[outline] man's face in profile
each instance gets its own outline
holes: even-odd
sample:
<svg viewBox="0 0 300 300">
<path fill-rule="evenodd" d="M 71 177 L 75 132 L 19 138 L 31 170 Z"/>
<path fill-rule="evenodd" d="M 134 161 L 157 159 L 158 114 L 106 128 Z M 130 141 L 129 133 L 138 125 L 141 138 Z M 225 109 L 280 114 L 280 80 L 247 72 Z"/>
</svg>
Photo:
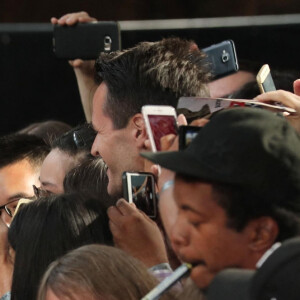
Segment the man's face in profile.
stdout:
<svg viewBox="0 0 300 300">
<path fill-rule="evenodd" d="M 32 166 L 26 159 L 10 164 L 0 169 L 0 206 L 6 205 L 11 202 L 10 206 L 12 210 L 16 207 L 20 198 L 26 198 L 34 196 L 33 185 L 39 185 L 39 172 L 35 169 Z M 12 219 L 3 208 L 0 213 L 1 213 L 1 218 L 8 227 Z"/>
<path fill-rule="evenodd" d="M 107 100 L 108 89 L 105 83 L 101 83 L 96 92 L 93 101 L 93 107 L 92 124 L 97 133 L 91 152 L 95 156 L 101 156 L 107 165 L 107 174 L 109 181 L 107 190 L 110 196 L 117 197 L 122 197 L 122 175 L 124 171 L 142 171 L 140 164 L 141 157 L 139 155 L 139 150 L 136 146 L 134 132 L 131 126 L 131 121 L 125 128 L 119 129 L 115 129 L 112 121 L 110 117 L 106 115 L 103 109 Z"/>
</svg>

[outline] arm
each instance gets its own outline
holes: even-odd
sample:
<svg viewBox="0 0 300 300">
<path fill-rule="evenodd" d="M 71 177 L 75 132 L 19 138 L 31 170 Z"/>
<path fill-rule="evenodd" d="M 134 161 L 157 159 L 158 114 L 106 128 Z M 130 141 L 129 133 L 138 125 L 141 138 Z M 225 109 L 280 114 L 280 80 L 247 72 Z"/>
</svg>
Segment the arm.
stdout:
<svg viewBox="0 0 300 300">
<path fill-rule="evenodd" d="M 83 108 L 87 122 L 91 122 L 92 114 L 92 100 L 97 86 L 94 80 L 94 61 L 85 61 L 79 59 L 69 62 L 72 67 L 73 67 L 77 81 L 78 86 L 81 100 Z M 82 23 L 86 23 L 96 21 L 96 19 L 91 17 L 85 12 L 79 12 L 77 13 L 73 13 L 67 14 L 58 19 L 53 17 L 50 23 L 55 24 L 71 26 L 79 22 Z"/>
</svg>

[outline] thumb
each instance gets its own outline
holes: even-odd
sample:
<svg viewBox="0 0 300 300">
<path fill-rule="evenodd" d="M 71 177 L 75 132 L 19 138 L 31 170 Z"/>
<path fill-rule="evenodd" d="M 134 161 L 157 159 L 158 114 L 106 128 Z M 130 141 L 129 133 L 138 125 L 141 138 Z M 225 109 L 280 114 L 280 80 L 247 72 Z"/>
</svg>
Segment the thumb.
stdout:
<svg viewBox="0 0 300 300">
<path fill-rule="evenodd" d="M 181 115 L 178 115 L 177 120 L 178 126 L 184 126 L 188 125 L 187 121 L 184 115 L 183 114 L 179 114 Z"/>
<path fill-rule="evenodd" d="M 298 79 L 294 81 L 293 85 L 294 89 L 294 93 L 299 96 L 300 96 L 300 79 Z"/>
</svg>

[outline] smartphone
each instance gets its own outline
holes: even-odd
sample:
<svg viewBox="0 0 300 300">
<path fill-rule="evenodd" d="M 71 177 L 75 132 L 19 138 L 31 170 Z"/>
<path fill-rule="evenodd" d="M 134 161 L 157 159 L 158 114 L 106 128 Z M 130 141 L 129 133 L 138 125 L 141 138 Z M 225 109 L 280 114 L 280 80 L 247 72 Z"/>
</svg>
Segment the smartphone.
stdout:
<svg viewBox="0 0 300 300">
<path fill-rule="evenodd" d="M 157 214 L 157 203 L 155 191 L 155 182 L 153 173 L 141 172 L 136 173 L 132 172 L 124 172 L 122 177 L 123 187 L 123 197 L 130 203 L 135 203 L 136 207 L 144 212 L 148 216 L 151 218 L 156 218 Z"/>
<path fill-rule="evenodd" d="M 270 68 L 268 64 L 266 64 L 262 66 L 257 75 L 256 78 L 257 83 L 259 87 L 261 93 L 263 93 L 271 91 L 275 91 L 276 89 L 273 79 L 271 75 Z"/>
<path fill-rule="evenodd" d="M 183 150 L 186 149 L 193 140 L 198 134 L 202 127 L 196 126 L 180 126 L 179 129 L 179 150 Z"/>
<path fill-rule="evenodd" d="M 78 23 L 73 26 L 60 25 L 56 24 L 53 29 L 53 50 L 56 56 L 56 57 L 70 60 L 79 58 L 84 60 L 95 59 L 99 56 L 100 52 L 108 52 L 120 50 L 120 29 L 117 22 L 93 22 L 91 23 Z"/>
<path fill-rule="evenodd" d="M 231 40 L 227 40 L 220 43 L 212 45 L 208 47 L 201 50 L 206 53 L 207 57 L 207 61 L 211 69 L 211 71 L 214 80 L 221 78 L 236 72 L 239 70 L 239 66 L 236 51 L 234 42 Z"/>
<path fill-rule="evenodd" d="M 177 119 L 176 110 L 172 106 L 156 105 L 147 105 L 142 107 L 142 112 L 145 122 L 147 132 L 150 140 L 151 146 L 153 152 L 161 151 L 160 139 L 164 136 L 169 134 L 173 134 L 177 135 L 178 128 L 177 127 Z"/>
</svg>

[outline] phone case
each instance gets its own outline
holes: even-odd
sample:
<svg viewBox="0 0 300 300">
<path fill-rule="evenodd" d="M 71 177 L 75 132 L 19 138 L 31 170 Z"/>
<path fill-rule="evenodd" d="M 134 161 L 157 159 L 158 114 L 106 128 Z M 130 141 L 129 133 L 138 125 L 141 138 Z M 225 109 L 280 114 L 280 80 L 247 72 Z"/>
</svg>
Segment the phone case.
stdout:
<svg viewBox="0 0 300 300">
<path fill-rule="evenodd" d="M 117 22 L 96 22 L 92 23 L 78 23 L 73 26 L 68 26 L 54 25 L 53 34 L 53 50 L 57 58 L 72 59 L 95 59 L 99 56 L 100 52 L 108 52 L 120 50 L 120 30 Z"/>
<path fill-rule="evenodd" d="M 201 50 L 206 53 L 207 57 L 207 61 L 210 66 L 212 75 L 216 79 L 226 76 L 238 71 L 239 69 L 238 61 L 235 48 L 235 43 L 231 40 L 227 40 L 220 43 L 211 46 Z"/>
</svg>

